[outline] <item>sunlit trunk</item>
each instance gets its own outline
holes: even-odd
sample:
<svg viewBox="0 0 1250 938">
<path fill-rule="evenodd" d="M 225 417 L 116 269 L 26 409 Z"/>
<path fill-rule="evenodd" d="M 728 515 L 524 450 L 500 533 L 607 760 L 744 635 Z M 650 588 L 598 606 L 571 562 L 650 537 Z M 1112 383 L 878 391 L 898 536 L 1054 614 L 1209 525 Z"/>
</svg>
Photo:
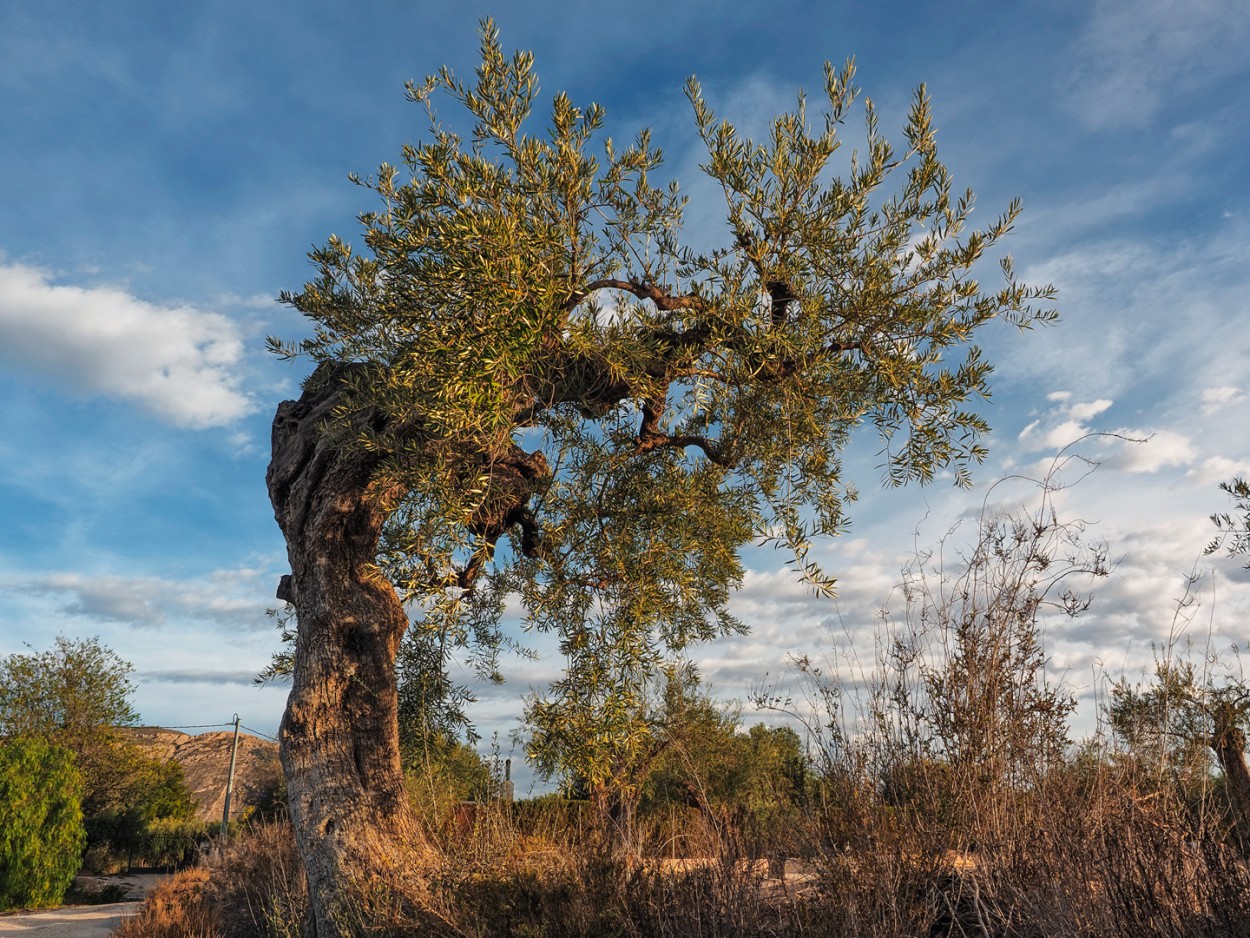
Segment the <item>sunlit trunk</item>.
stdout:
<svg viewBox="0 0 1250 938">
<path fill-rule="evenodd" d="M 1250 771 L 1246 759 L 1246 735 L 1236 723 L 1231 706 L 1225 711 L 1217 711 L 1215 731 L 1211 743 L 1225 777 L 1225 788 L 1237 840 L 1243 853 L 1250 855 Z"/>
<path fill-rule="evenodd" d="M 289 797 L 290 813 L 309 886 L 310 912 L 304 934 L 321 938 L 350 934 L 357 922 L 366 921 L 380 903 L 390 904 L 412 892 L 409 882 L 420 849 L 405 790 L 399 754 L 394 656 L 407 625 L 407 616 L 393 588 L 374 566 L 385 513 L 369 488 L 376 457 L 350 448 L 335 448 L 319 430 L 338 398 L 337 382 L 311 382 L 301 399 L 280 404 L 273 425 L 273 455 L 267 478 L 271 500 L 287 543 L 292 576 L 284 578 L 278 596 L 294 605 L 298 624 L 293 683 L 280 731 L 282 761 Z"/>
</svg>

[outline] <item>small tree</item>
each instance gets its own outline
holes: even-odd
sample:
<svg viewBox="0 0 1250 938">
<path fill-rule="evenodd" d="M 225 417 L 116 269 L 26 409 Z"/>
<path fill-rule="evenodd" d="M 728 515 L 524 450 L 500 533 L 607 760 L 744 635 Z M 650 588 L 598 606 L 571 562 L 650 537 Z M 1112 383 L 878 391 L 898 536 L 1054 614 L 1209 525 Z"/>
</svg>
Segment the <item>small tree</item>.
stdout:
<svg viewBox="0 0 1250 938">
<path fill-rule="evenodd" d="M 59 634 L 48 651 L 11 655 L 0 663 L 0 730 L 6 735 L 60 735 L 67 740 L 90 739 L 103 728 L 135 724 L 139 718 L 129 702 L 135 686 L 129 678 L 134 668 L 96 638 L 75 640 Z"/>
<path fill-rule="evenodd" d="M 1043 632 L 1048 616 L 1077 617 L 1089 607 L 1092 597 L 1081 588 L 1111 571 L 1105 545 L 1087 540 L 1085 523 L 1059 517 L 1052 495 L 1063 486 L 1056 473 L 1077 458 L 1061 455 L 1041 480 L 1028 480 L 1038 491 L 1011 509 L 1005 495 L 1005 479 L 988 490 L 968 546 L 959 549 L 958 524 L 933 548 L 917 550 L 896 591 L 902 601 L 901 615 L 883 609 L 875 665 L 852 682 L 836 671 L 827 675 L 806 656 L 795 663 L 807 682 L 814 718 L 808 725 L 827 775 L 841 784 L 870 792 L 886 804 L 923 814 L 928 824 L 977 840 L 1020 820 L 1019 808 L 1066 759 L 1070 717 L 1077 703 L 1069 690 L 1049 675 Z M 794 710 L 793 703 L 776 695 L 762 695 L 765 703 Z"/>
<path fill-rule="evenodd" d="M 1013 512 L 983 507 L 971 548 L 956 560 L 947 554 L 945 541 L 938 551 L 920 554 L 905 573 L 901 591 L 905 606 L 903 623 L 882 646 L 883 661 L 872 709 L 887 757 L 877 768 L 881 779 L 895 785 L 935 758 L 941 765 L 937 778 L 985 796 L 1022 791 L 1045 777 L 1047 768 L 1063 764 L 1068 743 L 1068 721 L 1076 703 L 1070 692 L 1048 678 L 1042 632 L 1046 612 L 1073 617 L 1088 609 L 1090 596 L 1071 587 L 1074 580 L 1104 577 L 1110 573 L 1105 546 L 1085 542 L 1083 522 L 1060 520 L 1052 505 L 1053 480 L 1045 479 L 1036 507 Z M 901 755 L 908 765 L 893 764 Z"/>
<path fill-rule="evenodd" d="M 1195 748 L 1213 755 L 1223 774 L 1223 787 L 1236 836 L 1243 848 L 1250 851 L 1250 768 L 1246 760 L 1246 733 L 1250 725 L 1250 690 L 1243 680 L 1230 678 L 1220 683 L 1202 677 L 1191 662 L 1158 662 L 1153 682 L 1134 685 L 1122 680 L 1113 689 L 1109 714 L 1113 730 L 1136 752 L 1158 760 L 1178 777 L 1187 773 L 1197 760 Z M 1205 775 L 1210 765 L 1203 758 L 1198 769 Z"/>
<path fill-rule="evenodd" d="M 131 703 L 133 666 L 95 638 L 77 640 L 58 635 L 52 648 L 45 651 L 11 655 L 0 662 L 0 733 L 37 738 L 70 752 L 81 778 L 81 805 L 91 849 L 100 846 L 115 854 L 129 856 L 140 846 L 147 823 L 158 818 L 186 818 L 194 809 L 181 767 L 172 760 L 153 759 L 125 735 L 123 727 L 139 722 Z"/>
<path fill-rule="evenodd" d="M 33 737 L 16 737 L 0 742 L 0 910 L 60 904 L 78 870 L 85 841 L 80 803 L 82 781 L 69 752 Z"/>
<path fill-rule="evenodd" d="M 111 750 L 108 762 L 108 775 L 113 780 L 107 791 L 97 793 L 85 821 L 91 860 L 104 862 L 123 861 L 129 869 L 137 858 L 146 859 L 146 849 L 153 825 L 186 822 L 195 815 L 195 804 L 180 763 L 173 759 L 163 760 L 150 757 L 133 743 L 121 742 Z"/>
</svg>

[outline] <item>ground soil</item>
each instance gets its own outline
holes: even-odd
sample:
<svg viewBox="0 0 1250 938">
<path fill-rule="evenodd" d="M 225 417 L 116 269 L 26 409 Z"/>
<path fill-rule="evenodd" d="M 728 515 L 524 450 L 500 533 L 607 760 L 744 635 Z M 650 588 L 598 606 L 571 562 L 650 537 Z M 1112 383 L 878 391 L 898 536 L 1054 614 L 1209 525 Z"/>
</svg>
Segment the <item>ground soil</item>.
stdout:
<svg viewBox="0 0 1250 938">
<path fill-rule="evenodd" d="M 14 935 L 23 938 L 105 938 L 119 925 L 123 917 L 137 911 L 143 898 L 152 887 L 166 877 L 162 873 L 79 877 L 76 884 L 81 888 L 97 890 L 114 883 L 128 888 L 125 901 L 102 905 L 66 906 L 57 909 L 28 912 L 22 911 L 0 915 L 0 936 Z"/>
</svg>

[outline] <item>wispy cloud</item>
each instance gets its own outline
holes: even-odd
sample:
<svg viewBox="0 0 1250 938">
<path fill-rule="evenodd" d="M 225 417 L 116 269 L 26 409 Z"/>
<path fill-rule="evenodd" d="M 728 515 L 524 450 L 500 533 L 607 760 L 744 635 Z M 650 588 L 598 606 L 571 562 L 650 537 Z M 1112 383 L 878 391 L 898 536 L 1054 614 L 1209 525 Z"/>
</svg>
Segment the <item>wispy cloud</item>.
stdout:
<svg viewBox="0 0 1250 938">
<path fill-rule="evenodd" d="M 270 626 L 264 611 L 275 604 L 266 598 L 271 584 L 262 585 L 263 574 L 256 569 L 218 570 L 195 580 L 180 581 L 151 576 L 95 575 L 66 572 L 53 572 L 27 577 L 12 577 L 0 585 L 0 591 L 20 592 L 50 596 L 62 615 L 143 627 L 158 627 L 172 622 L 205 621 L 234 630 L 266 629 Z"/>
<path fill-rule="evenodd" d="M 1240 0 L 1097 0 L 1076 48 L 1076 63 L 1066 81 L 1070 105 L 1087 125 L 1096 128 L 1143 126 L 1158 112 L 1167 96 L 1247 71 L 1245 50 L 1250 39 L 1250 21 Z"/>
<path fill-rule="evenodd" d="M 1204 389 L 1201 395 L 1204 413 L 1211 413 L 1234 404 L 1238 404 L 1246 401 L 1246 395 L 1240 388 L 1232 386 L 1222 386 Z"/>
<path fill-rule="evenodd" d="M 186 669 L 182 670 L 160 670 L 143 672 L 140 679 L 146 682 L 156 682 L 180 684 L 202 684 L 251 686 L 255 683 L 256 673 L 251 671 L 230 671 L 199 669 Z"/>
<path fill-rule="evenodd" d="M 84 395 L 132 401 L 156 417 L 181 427 L 200 428 L 229 424 L 256 409 L 233 370 L 243 358 L 243 343 L 235 324 L 225 316 L 187 306 L 157 306 L 112 286 L 83 287 L 53 284 L 47 272 L 18 263 L 0 264 L 0 358 L 11 366 L 36 375 L 51 384 Z"/>
</svg>

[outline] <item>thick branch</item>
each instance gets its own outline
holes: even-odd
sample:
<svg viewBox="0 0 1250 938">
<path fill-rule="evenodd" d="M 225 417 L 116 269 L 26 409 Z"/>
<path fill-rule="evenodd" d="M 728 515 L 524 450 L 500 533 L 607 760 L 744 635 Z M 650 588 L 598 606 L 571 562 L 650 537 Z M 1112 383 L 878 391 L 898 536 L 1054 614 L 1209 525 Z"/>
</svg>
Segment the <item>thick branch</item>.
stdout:
<svg viewBox="0 0 1250 938">
<path fill-rule="evenodd" d="M 659 422 L 666 407 L 663 401 L 645 400 L 642 407 L 642 419 L 639 430 L 637 452 L 643 453 L 659 448 L 683 448 L 693 446 L 702 450 L 707 460 L 724 467 L 732 467 L 732 462 L 722 445 L 717 442 L 698 435 L 670 435 L 659 429 Z"/>
<path fill-rule="evenodd" d="M 615 289 L 630 293 L 639 299 L 650 300 L 662 311 L 672 311 L 680 309 L 705 309 L 705 301 L 698 295 L 693 293 L 682 296 L 672 296 L 654 285 L 638 280 L 600 279 L 587 284 L 584 289 L 575 291 L 564 304 L 565 310 L 571 310 L 584 300 L 590 293 L 602 289 Z"/>
<path fill-rule="evenodd" d="M 507 452 L 490 460 L 486 497 L 471 519 L 470 528 L 482 541 L 458 577 L 458 586 L 470 590 L 485 564 L 492 558 L 497 540 L 513 526 L 521 526 L 521 552 L 528 557 L 542 556 L 543 548 L 541 529 L 529 506 L 530 499 L 547 485 L 551 477 L 551 470 L 542 451 L 528 452 L 513 443 Z"/>
</svg>

